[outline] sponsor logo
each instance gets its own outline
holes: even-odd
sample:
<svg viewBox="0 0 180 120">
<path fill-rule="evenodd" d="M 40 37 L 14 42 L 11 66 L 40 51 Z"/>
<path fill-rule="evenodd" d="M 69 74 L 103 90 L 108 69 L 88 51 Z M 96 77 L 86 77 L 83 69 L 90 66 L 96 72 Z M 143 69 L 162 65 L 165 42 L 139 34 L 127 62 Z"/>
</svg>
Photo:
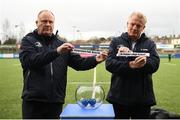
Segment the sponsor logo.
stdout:
<svg viewBox="0 0 180 120">
<path fill-rule="evenodd" d="M 35 42 L 35 46 L 38 47 L 42 47 L 42 44 L 39 42 Z"/>
</svg>

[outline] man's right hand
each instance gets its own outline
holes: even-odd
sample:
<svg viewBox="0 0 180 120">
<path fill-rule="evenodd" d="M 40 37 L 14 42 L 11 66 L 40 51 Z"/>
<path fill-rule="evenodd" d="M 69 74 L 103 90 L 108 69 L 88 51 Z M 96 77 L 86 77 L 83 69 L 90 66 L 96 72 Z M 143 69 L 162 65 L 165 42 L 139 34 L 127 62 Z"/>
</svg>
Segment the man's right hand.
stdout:
<svg viewBox="0 0 180 120">
<path fill-rule="evenodd" d="M 57 52 L 60 54 L 66 54 L 70 52 L 70 50 L 71 52 L 73 48 L 74 50 L 74 46 L 72 44 L 68 43 L 65 43 L 63 44 L 57 48 Z"/>
<path fill-rule="evenodd" d="M 118 49 L 118 53 L 125 52 L 132 52 L 129 48 L 125 47 L 121 47 Z"/>
</svg>

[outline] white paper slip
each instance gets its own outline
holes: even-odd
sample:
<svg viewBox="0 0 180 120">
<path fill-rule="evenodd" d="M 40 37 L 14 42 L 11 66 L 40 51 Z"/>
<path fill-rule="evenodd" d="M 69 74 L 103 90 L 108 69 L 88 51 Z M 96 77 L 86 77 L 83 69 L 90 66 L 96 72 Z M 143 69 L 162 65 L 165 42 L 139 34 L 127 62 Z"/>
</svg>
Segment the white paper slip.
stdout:
<svg viewBox="0 0 180 120">
<path fill-rule="evenodd" d="M 102 52 L 100 51 L 93 50 L 81 49 L 76 49 L 76 48 L 71 51 L 74 53 L 87 53 L 100 54 Z"/>
<path fill-rule="evenodd" d="M 119 54 L 118 52 L 116 56 L 119 57 L 134 57 L 143 56 L 150 57 L 150 53 L 134 52 L 119 52 Z"/>
</svg>

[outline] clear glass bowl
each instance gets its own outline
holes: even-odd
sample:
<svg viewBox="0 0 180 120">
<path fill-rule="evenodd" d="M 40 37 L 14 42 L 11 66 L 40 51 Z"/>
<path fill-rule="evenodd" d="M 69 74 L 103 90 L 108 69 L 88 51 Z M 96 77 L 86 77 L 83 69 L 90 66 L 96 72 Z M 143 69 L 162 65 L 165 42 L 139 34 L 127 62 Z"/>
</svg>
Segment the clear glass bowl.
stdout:
<svg viewBox="0 0 180 120">
<path fill-rule="evenodd" d="M 92 86 L 88 85 L 82 85 L 78 87 L 76 91 L 75 96 L 76 101 L 79 106 L 85 109 L 95 109 L 99 107 L 103 102 L 105 97 L 105 93 L 103 88 L 99 85 Z"/>
</svg>

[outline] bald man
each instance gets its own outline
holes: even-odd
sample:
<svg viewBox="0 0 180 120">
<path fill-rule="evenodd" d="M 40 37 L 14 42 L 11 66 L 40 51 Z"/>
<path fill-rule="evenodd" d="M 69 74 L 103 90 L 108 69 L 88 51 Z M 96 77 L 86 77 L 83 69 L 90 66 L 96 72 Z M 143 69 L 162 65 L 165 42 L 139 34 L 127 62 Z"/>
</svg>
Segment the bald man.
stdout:
<svg viewBox="0 0 180 120">
<path fill-rule="evenodd" d="M 36 22 L 37 29 L 32 32 L 27 34 L 22 40 L 21 44 L 19 57 L 23 70 L 24 83 L 22 95 L 23 102 L 22 103 L 22 119 L 30 119 L 34 118 L 39 119 L 58 119 L 63 107 L 65 97 L 67 80 L 67 67 L 69 66 L 76 70 L 88 70 L 95 67 L 99 63 L 100 63 L 106 59 L 107 55 L 106 53 L 101 53 L 100 55 L 94 56 L 87 58 L 81 58 L 79 54 L 73 53 L 71 52 L 74 47 L 72 44 L 63 42 L 63 41 L 58 39 L 57 35 L 53 34 L 55 18 L 54 14 L 48 10 L 43 10 L 39 12 Z"/>
</svg>

